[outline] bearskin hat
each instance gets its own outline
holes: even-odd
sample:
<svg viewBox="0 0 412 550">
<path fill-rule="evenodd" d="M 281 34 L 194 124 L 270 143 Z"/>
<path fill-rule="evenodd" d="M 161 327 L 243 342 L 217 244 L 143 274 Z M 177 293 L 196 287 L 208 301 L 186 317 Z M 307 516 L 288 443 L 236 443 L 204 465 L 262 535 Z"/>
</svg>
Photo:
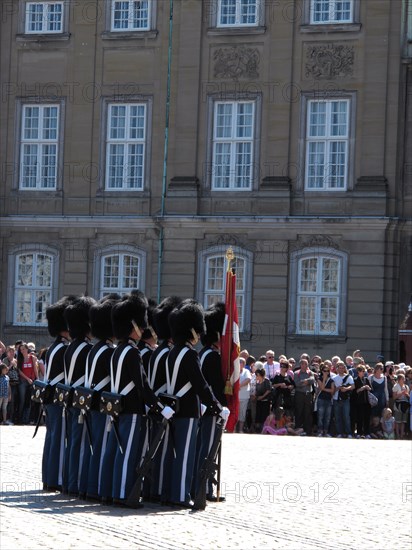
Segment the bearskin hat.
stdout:
<svg viewBox="0 0 412 550">
<path fill-rule="evenodd" d="M 148 302 L 149 306 L 147 311 L 148 325 L 154 329 L 153 324 L 153 312 L 157 305 L 156 301 L 150 298 L 149 297 Z M 143 331 L 142 338 L 144 341 L 153 337 L 153 335 L 149 328 L 147 328 Z"/>
<path fill-rule="evenodd" d="M 160 340 L 165 340 L 169 339 L 171 335 L 168 320 L 169 315 L 172 310 L 177 307 L 183 300 L 179 297 L 175 296 L 171 296 L 164 299 L 154 310 L 152 314 L 152 319 L 153 327 L 157 335 Z"/>
<path fill-rule="evenodd" d="M 89 312 L 89 316 L 91 331 L 94 337 L 100 340 L 104 340 L 113 336 L 113 330 L 111 316 L 112 307 L 122 298 L 118 293 L 112 293 L 105 296 L 90 308 Z"/>
<path fill-rule="evenodd" d="M 64 316 L 72 339 L 81 338 L 85 338 L 90 333 L 89 312 L 90 308 L 97 302 L 92 297 L 82 295 L 75 302 L 67 306 L 64 312 Z"/>
<path fill-rule="evenodd" d="M 139 328 L 143 330 L 147 325 L 147 316 L 148 302 L 144 293 L 138 290 L 134 290 L 129 294 L 124 295 L 119 302 L 114 305 L 112 309 L 112 316 L 111 316 L 114 334 L 117 339 L 124 339 L 129 337 L 134 328 L 132 322 L 133 320 Z"/>
<path fill-rule="evenodd" d="M 204 309 L 200 303 L 192 299 L 185 299 L 179 306 L 172 310 L 169 316 L 169 324 L 172 338 L 175 344 L 183 344 L 187 341 L 193 338 L 192 329 L 199 334 L 203 334 L 206 330 L 204 319 Z"/>
<path fill-rule="evenodd" d="M 206 333 L 202 335 L 201 339 L 203 346 L 209 346 L 218 341 L 221 334 L 222 334 L 225 317 L 225 304 L 222 302 L 217 302 L 209 307 L 205 312 Z"/>
<path fill-rule="evenodd" d="M 65 296 L 53 304 L 46 308 L 46 317 L 48 325 L 48 329 L 49 333 L 52 337 L 57 337 L 61 332 L 68 331 L 67 323 L 64 316 L 64 312 L 68 305 L 75 302 L 79 297 L 72 295 L 68 295 L 70 296 Z"/>
</svg>

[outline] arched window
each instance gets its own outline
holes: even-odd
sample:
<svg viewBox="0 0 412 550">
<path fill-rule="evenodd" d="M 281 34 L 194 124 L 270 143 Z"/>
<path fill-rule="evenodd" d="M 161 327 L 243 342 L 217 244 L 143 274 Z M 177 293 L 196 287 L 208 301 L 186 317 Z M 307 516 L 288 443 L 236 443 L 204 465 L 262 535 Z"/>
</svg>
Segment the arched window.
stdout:
<svg viewBox="0 0 412 550">
<path fill-rule="evenodd" d="M 96 262 L 97 272 L 95 275 L 97 283 L 96 293 L 100 298 L 110 293 L 115 292 L 122 294 L 127 293 L 134 289 L 144 290 L 145 258 L 144 252 L 131 247 L 121 247 L 117 245 L 106 248 L 100 251 Z"/>
</svg>

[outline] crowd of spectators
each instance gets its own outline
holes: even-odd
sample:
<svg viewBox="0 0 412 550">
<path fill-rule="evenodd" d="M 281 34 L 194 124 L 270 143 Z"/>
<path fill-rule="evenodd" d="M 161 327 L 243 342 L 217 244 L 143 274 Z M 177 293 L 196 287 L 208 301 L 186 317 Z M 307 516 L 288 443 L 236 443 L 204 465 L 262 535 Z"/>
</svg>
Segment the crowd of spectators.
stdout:
<svg viewBox="0 0 412 550">
<path fill-rule="evenodd" d="M 365 363 L 360 350 L 355 350 L 352 355 L 342 359 L 338 356 L 323 360 L 318 354 L 312 357 L 304 353 L 297 360 L 281 355 L 275 360 L 275 351 L 269 350 L 257 360 L 244 349 L 240 355 L 240 399 L 238 432 L 259 433 L 278 435 L 291 435 L 346 438 L 383 439 L 399 439 L 412 438 L 412 367 L 404 364 L 385 360 L 380 355 L 374 365 Z"/>
<path fill-rule="evenodd" d="M 377 361 L 373 366 L 366 364 L 359 349 L 345 359 L 335 356 L 330 359 L 323 359 L 318 355 L 302 354 L 298 360 L 281 355 L 275 360 L 275 351 L 269 350 L 257 360 L 244 349 L 240 355 L 240 379 L 238 432 L 259 433 L 278 435 L 315 435 L 322 437 L 381 439 L 397 439 L 412 438 L 412 367 L 402 363 Z M 13 345 L 4 345 L 0 340 L 0 400 L 1 420 L 3 425 L 22 424 L 35 424 L 39 416 L 39 405 L 31 402 L 31 387 L 35 379 L 43 380 L 45 371 L 44 360 L 46 348 L 36 351 L 35 343 L 18 341 Z"/>
</svg>

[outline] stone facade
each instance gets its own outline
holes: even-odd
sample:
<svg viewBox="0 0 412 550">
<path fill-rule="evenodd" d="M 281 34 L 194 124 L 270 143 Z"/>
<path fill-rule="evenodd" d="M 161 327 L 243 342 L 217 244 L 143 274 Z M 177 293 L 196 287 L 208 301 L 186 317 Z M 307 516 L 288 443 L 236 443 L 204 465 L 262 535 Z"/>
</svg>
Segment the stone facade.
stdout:
<svg viewBox="0 0 412 550">
<path fill-rule="evenodd" d="M 169 52 L 169 2 L 152 0 L 147 29 L 113 29 L 111 2 L 64 2 L 61 33 L 28 33 L 24 0 L 9 1 L 1 21 L 1 154 L 2 160 L 0 217 L 2 256 L 0 287 L 1 340 L 11 342 L 20 337 L 46 345 L 50 339 L 41 323 L 16 322 L 16 295 L 19 285 L 16 255 L 49 253 L 53 260 L 51 296 L 85 292 L 97 297 L 102 293 L 103 255 L 133 254 L 139 258 L 139 286 L 154 299 L 174 293 L 207 301 L 205 275 L 211 255 L 221 256 L 230 244 L 244 260 L 244 276 L 242 345 L 257 355 L 270 348 L 290 356 L 304 352 L 344 356 L 359 347 L 371 363 L 381 353 L 396 359 L 398 351 L 398 329 L 412 286 L 412 173 L 410 169 L 411 131 L 411 56 L 408 50 L 407 2 L 353 2 L 352 20 L 345 24 L 311 24 L 309 0 L 259 3 L 254 26 L 220 26 L 217 1 L 177 0 L 173 2 L 172 44 Z M 344 185 L 311 188 L 308 182 L 308 110 L 313 101 L 331 104 L 335 99 L 348 106 Z M 114 105 L 145 105 L 144 173 L 141 188 L 116 190 L 108 187 L 109 109 Z M 253 103 L 250 176 L 245 188 L 219 189 L 216 184 L 216 104 Z M 58 149 L 55 185 L 50 189 L 22 188 L 23 107 L 52 104 L 59 106 Z M 304 315 L 297 305 L 308 303 L 301 291 L 302 262 L 307 257 L 337 261 L 339 285 L 334 327 L 329 331 L 323 314 L 308 307 Z M 163 168 L 169 53 L 171 61 L 167 171 Z M 316 317 L 316 328 L 304 330 L 303 316 Z M 319 287 L 312 307 L 324 307 Z"/>
</svg>

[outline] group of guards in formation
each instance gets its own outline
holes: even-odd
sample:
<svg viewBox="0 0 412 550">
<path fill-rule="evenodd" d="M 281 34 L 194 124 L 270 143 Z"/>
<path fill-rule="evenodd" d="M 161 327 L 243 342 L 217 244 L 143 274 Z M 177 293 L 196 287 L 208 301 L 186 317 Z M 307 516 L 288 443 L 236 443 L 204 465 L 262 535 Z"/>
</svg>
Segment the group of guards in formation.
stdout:
<svg viewBox="0 0 412 550">
<path fill-rule="evenodd" d="M 194 496 L 199 489 L 199 471 L 212 446 L 217 426 L 227 414 L 224 391 L 225 383 L 221 370 L 219 342 L 225 318 L 224 303 L 215 304 L 205 311 L 199 303 L 191 299 L 183 300 L 177 297 L 168 297 L 159 304 L 150 304 L 144 294 L 137 290 L 125 295 L 109 294 L 97 302 L 89 296 L 66 296 L 46 309 L 49 334 L 56 339 L 46 353 L 46 373 L 43 385 L 35 388 L 35 394 L 44 407 L 46 433 L 42 463 L 43 489 L 110 504 L 141 506 L 142 499 L 192 508 Z M 157 447 L 151 456 L 150 476 L 146 476 L 138 489 L 139 498 L 131 499 L 131 492 L 135 495 L 139 469 L 155 439 Z M 210 480 L 201 482 L 209 500 L 216 500 Z M 200 338 L 204 346 L 200 353 L 194 349 Z"/>
</svg>

